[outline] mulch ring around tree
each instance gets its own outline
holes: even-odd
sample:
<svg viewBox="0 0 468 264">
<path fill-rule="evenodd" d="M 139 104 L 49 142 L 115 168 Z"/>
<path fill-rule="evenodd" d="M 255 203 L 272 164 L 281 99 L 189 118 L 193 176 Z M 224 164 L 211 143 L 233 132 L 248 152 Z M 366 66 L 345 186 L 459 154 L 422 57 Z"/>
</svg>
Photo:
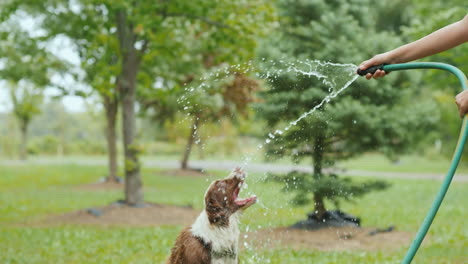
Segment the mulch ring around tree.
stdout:
<svg viewBox="0 0 468 264">
<path fill-rule="evenodd" d="M 72 224 L 81 225 L 116 226 L 134 226 L 143 227 L 167 225 L 186 225 L 193 222 L 200 212 L 188 206 L 184 207 L 182 206 L 164 205 L 151 203 L 147 203 L 142 207 L 130 207 L 117 202 L 107 206 L 90 208 L 64 214 L 51 216 L 37 224 L 42 225 Z"/>
<path fill-rule="evenodd" d="M 280 228 L 264 229 L 252 232 L 247 235 L 247 239 L 253 245 L 260 247 L 277 247 L 289 249 L 297 249 L 327 251 L 353 251 L 357 250 L 362 251 L 396 250 L 404 246 L 409 246 L 414 234 L 406 232 L 392 230 L 391 232 L 380 232 L 374 228 L 350 227 L 330 227 L 317 230 L 303 230 L 288 228 Z"/>
<path fill-rule="evenodd" d="M 245 240 L 251 245 L 263 249 L 274 247 L 287 249 L 298 249 L 328 251 L 352 251 L 356 250 L 365 251 L 387 250 L 397 249 L 410 244 L 413 234 L 406 232 L 398 231 L 393 228 L 378 229 L 365 227 L 333 227 L 316 230 L 304 230 L 288 228 L 266 228 L 251 232 L 242 232 L 240 244 L 242 248 Z M 201 211 L 188 207 L 148 203 L 140 208 L 127 206 L 117 203 L 106 206 L 90 208 L 60 215 L 51 216 L 44 220 L 34 223 L 33 226 L 49 226 L 69 224 L 78 225 L 140 227 L 149 227 L 171 225 L 187 226 L 193 223 Z"/>
</svg>

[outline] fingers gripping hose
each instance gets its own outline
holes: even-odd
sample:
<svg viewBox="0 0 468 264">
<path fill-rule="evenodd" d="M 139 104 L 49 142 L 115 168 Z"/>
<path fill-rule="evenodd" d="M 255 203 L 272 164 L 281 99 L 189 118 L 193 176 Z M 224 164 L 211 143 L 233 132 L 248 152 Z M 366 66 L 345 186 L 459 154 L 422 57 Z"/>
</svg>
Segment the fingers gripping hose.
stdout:
<svg viewBox="0 0 468 264">
<path fill-rule="evenodd" d="M 386 64 L 381 64 L 379 65 L 373 66 L 366 69 L 367 70 L 362 70 L 358 68 L 357 70 L 357 74 L 361 76 L 364 76 L 371 72 L 372 76 L 377 70 L 383 70 L 383 69 Z"/>
<path fill-rule="evenodd" d="M 449 170 L 439 190 L 431 207 L 404 258 L 401 264 L 409 264 L 414 257 L 430 227 L 447 192 L 456 170 L 462 155 L 463 149 L 468 137 L 468 126 L 467 117 L 465 116 L 463 120 L 462 126 L 459 138 Z M 385 72 L 414 69 L 439 69 L 448 71 L 455 75 L 459 80 L 463 90 L 467 90 L 467 81 L 466 77 L 460 69 L 448 64 L 429 62 L 424 62 L 422 63 L 408 63 L 402 64 L 380 65 L 371 67 L 363 71 L 358 68 L 357 73 L 362 76 L 368 73 L 374 73 L 379 69 L 384 70 Z"/>
</svg>

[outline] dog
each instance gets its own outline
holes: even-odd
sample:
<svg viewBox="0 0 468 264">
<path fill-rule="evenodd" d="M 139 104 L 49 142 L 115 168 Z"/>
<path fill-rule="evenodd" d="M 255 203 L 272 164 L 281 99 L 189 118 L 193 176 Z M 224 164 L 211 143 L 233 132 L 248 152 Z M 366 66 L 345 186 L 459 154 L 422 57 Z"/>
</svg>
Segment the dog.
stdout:
<svg viewBox="0 0 468 264">
<path fill-rule="evenodd" d="M 240 216 L 243 211 L 255 203 L 257 199 L 253 196 L 243 199 L 238 198 L 239 193 L 247 175 L 241 168 L 235 168 L 225 179 L 212 182 L 205 193 L 204 200 L 205 208 L 200 214 L 192 225 L 184 229 L 177 238 L 169 258 L 166 263 L 169 264 L 238 264 L 238 245 L 240 232 L 239 227 Z"/>
</svg>

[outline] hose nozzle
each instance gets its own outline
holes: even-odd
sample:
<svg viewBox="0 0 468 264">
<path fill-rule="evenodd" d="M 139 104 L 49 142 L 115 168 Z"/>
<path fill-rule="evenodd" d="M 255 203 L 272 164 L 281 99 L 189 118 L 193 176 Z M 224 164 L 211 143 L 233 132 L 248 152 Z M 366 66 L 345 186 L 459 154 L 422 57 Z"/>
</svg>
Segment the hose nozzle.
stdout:
<svg viewBox="0 0 468 264">
<path fill-rule="evenodd" d="M 383 67 L 387 64 L 382 64 L 378 65 L 372 66 L 366 69 L 367 70 L 362 70 L 358 68 L 357 70 L 357 74 L 361 76 L 365 76 L 367 73 L 371 73 L 372 75 L 378 70 L 383 70 Z"/>
</svg>

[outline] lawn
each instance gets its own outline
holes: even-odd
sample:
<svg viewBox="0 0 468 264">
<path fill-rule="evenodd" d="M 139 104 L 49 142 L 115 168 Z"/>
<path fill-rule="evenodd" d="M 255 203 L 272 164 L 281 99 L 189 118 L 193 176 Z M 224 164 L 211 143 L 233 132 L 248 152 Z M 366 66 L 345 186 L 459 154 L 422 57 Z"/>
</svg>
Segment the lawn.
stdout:
<svg viewBox="0 0 468 264">
<path fill-rule="evenodd" d="M 436 155 L 430 156 L 413 154 L 400 156 L 398 162 L 392 162 L 382 154 L 376 153 L 368 153 L 361 156 L 335 164 L 339 168 L 353 170 L 378 172 L 415 173 L 424 173 L 445 175 L 450 165 L 451 160 L 447 157 Z M 106 164 L 108 158 L 103 155 L 88 156 L 78 155 L 64 156 L 66 157 L 54 156 L 30 156 L 29 161 L 33 164 L 39 165 L 44 164 L 52 164 L 57 165 L 70 164 L 93 165 L 97 166 Z M 146 155 L 142 156 L 142 160 L 143 164 L 150 164 L 154 161 L 160 161 L 177 162 L 181 159 L 180 155 L 166 154 L 160 155 Z M 229 161 L 243 160 L 254 152 L 247 152 L 243 155 L 238 153 L 232 156 L 214 155 L 206 155 L 205 160 L 214 161 L 222 161 L 231 160 Z M 461 161 L 457 169 L 457 173 L 468 174 L 468 163 L 466 159 Z M 252 156 L 252 163 L 262 163 L 266 162 L 262 153 L 257 153 Z M 292 164 L 291 160 L 285 158 L 277 161 L 268 161 L 280 164 Z M 310 165 L 310 160 L 306 159 L 299 164 L 301 165 Z M 200 160 L 197 155 L 192 155 L 191 161 L 195 161 Z M 10 161 L 6 163 L 19 163 Z"/>
<path fill-rule="evenodd" d="M 404 155 L 399 158 L 398 162 L 392 162 L 383 155 L 374 153 L 369 153 L 339 164 L 342 167 L 352 170 L 370 171 L 397 172 L 420 173 L 440 174 L 445 175 L 449 168 L 451 160 L 445 157 L 439 156 L 432 156 L 432 157 L 421 155 L 411 154 L 413 155 Z M 456 173 L 468 174 L 468 163 L 465 159 L 460 162 Z"/>
<path fill-rule="evenodd" d="M 105 167 L 97 166 L 58 165 L 51 166 L 32 165 L 0 166 L 0 263 L 163 263 L 181 226 L 139 227 L 108 227 L 65 225 L 61 226 L 33 227 L 32 223 L 51 214 L 62 213 L 100 205 L 106 205 L 122 197 L 121 191 L 88 191 L 77 189 L 76 185 L 91 183 L 105 175 Z M 391 180 L 392 187 L 384 192 L 372 193 L 355 203 L 343 203 L 342 210 L 362 217 L 364 226 L 383 227 L 394 225 L 400 230 L 414 233 L 419 226 L 441 182 L 426 180 Z M 429 233 L 430 238 L 423 246 L 413 263 L 468 263 L 468 230 L 464 222 L 468 217 L 468 197 L 466 193 L 468 184 L 458 182 L 453 184 Z M 266 248 L 259 250 L 247 249 L 241 253 L 241 263 L 400 263 L 408 245 L 401 245 L 400 249 L 375 252 L 358 251 L 338 252 L 324 252 L 313 250 L 295 250 L 288 248 Z M 303 217 L 311 208 L 291 208 L 287 201 L 289 196 L 279 191 L 279 187 L 273 183 L 262 183 L 261 176 L 253 174 L 248 180 L 249 188 L 243 192 L 256 194 L 261 201 L 243 215 L 242 230 L 290 225 Z M 145 185 L 145 199 L 152 202 L 179 205 L 190 205 L 201 210 L 204 190 L 212 179 L 227 172 L 215 172 L 210 178 L 181 177 L 167 176 L 154 168 L 142 172 Z M 355 180 L 366 180 L 360 176 Z"/>
</svg>

